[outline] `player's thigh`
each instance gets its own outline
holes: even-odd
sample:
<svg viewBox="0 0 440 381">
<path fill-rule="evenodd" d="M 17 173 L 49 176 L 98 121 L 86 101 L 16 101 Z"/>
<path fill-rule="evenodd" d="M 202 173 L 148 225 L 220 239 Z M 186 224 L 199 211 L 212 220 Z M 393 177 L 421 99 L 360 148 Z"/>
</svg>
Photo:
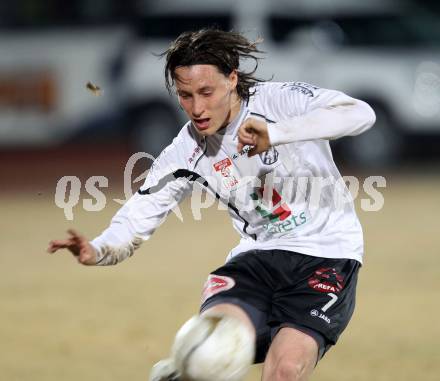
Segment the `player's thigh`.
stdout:
<svg viewBox="0 0 440 381">
<path fill-rule="evenodd" d="M 290 327 L 285 327 L 280 329 L 273 340 L 264 363 L 262 381 L 275 381 L 279 380 L 300 381 L 304 381 L 308 379 L 312 372 L 316 364 L 318 358 L 319 346 L 315 339 L 309 335 L 294 328 Z"/>
</svg>

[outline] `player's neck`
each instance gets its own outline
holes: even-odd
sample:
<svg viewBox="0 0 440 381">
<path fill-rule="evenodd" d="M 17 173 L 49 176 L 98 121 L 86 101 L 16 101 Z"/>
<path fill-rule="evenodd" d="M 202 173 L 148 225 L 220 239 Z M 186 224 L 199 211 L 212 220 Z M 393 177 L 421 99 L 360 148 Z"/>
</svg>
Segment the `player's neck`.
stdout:
<svg viewBox="0 0 440 381">
<path fill-rule="evenodd" d="M 227 124 L 229 124 L 236 118 L 240 111 L 241 107 L 241 100 L 236 91 L 233 95 L 231 98 L 231 104 L 229 116 L 227 122 Z"/>
</svg>

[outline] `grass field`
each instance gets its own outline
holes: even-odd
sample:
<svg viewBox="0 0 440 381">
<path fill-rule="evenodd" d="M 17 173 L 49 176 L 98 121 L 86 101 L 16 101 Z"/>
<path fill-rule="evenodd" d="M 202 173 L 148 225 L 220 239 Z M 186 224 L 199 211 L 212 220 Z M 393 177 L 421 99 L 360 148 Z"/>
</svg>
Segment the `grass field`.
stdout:
<svg viewBox="0 0 440 381">
<path fill-rule="evenodd" d="M 118 206 L 112 201 L 102 212 L 85 212 L 76 207 L 74 222 L 66 221 L 62 211 L 54 205 L 52 194 L 41 195 L 26 193 L 1 196 L 0 308 L 0 380 L 11 381 L 146 380 L 152 364 L 166 355 L 175 332 L 184 321 L 197 311 L 200 291 L 208 271 L 223 263 L 226 253 L 238 240 L 226 213 L 213 208 L 203 211 L 203 221 L 194 221 L 187 203 L 183 204 L 184 224 L 172 215 L 150 241 L 145 243 L 133 258 L 115 267 L 91 268 L 79 266 L 68 253 L 49 255 L 44 252 L 49 239 L 63 237 L 66 228 L 74 226 L 91 238 L 103 229 Z M 366 245 L 366 257 L 359 284 L 357 309 L 350 325 L 337 345 L 318 366 L 312 380 L 319 381 L 411 381 L 415 380 L 436 381 L 440 379 L 440 328 L 438 324 L 440 287 L 440 177 L 402 176 L 389 179 L 385 194 L 385 207 L 379 212 L 358 212 L 364 227 Z M 246 380 L 259 380 L 260 367 L 255 366 Z"/>
</svg>

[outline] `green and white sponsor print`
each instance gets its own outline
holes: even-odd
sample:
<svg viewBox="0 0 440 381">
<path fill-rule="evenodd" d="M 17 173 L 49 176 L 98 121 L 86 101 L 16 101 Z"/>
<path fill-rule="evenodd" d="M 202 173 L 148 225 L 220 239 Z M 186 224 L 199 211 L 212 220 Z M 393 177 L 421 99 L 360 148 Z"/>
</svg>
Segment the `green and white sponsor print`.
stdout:
<svg viewBox="0 0 440 381">
<path fill-rule="evenodd" d="M 269 211 L 263 200 L 264 188 L 260 188 L 255 192 L 250 195 L 250 196 L 254 202 L 255 210 L 264 218 L 268 220 L 264 225 L 264 227 L 268 232 L 273 234 L 282 233 L 286 233 L 307 222 L 307 218 L 305 212 L 302 212 L 296 215 L 292 211 L 288 205 L 283 200 L 279 194 L 274 188 L 272 191 L 272 198 L 271 196 L 272 204 Z"/>
</svg>

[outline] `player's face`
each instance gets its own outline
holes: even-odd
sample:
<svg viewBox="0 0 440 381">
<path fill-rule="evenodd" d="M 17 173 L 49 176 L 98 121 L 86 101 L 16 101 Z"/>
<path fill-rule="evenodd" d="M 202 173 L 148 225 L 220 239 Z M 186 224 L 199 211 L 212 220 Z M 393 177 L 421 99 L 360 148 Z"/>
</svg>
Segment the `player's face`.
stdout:
<svg viewBox="0 0 440 381">
<path fill-rule="evenodd" d="M 213 65 L 193 65 L 179 67 L 175 69 L 176 80 L 175 83 L 177 93 L 180 104 L 190 119 L 200 135 L 206 136 L 211 135 L 231 122 L 237 114 L 240 108 L 240 101 L 236 91 L 237 79 L 237 74 L 234 70 L 228 77 L 223 74 Z"/>
</svg>

